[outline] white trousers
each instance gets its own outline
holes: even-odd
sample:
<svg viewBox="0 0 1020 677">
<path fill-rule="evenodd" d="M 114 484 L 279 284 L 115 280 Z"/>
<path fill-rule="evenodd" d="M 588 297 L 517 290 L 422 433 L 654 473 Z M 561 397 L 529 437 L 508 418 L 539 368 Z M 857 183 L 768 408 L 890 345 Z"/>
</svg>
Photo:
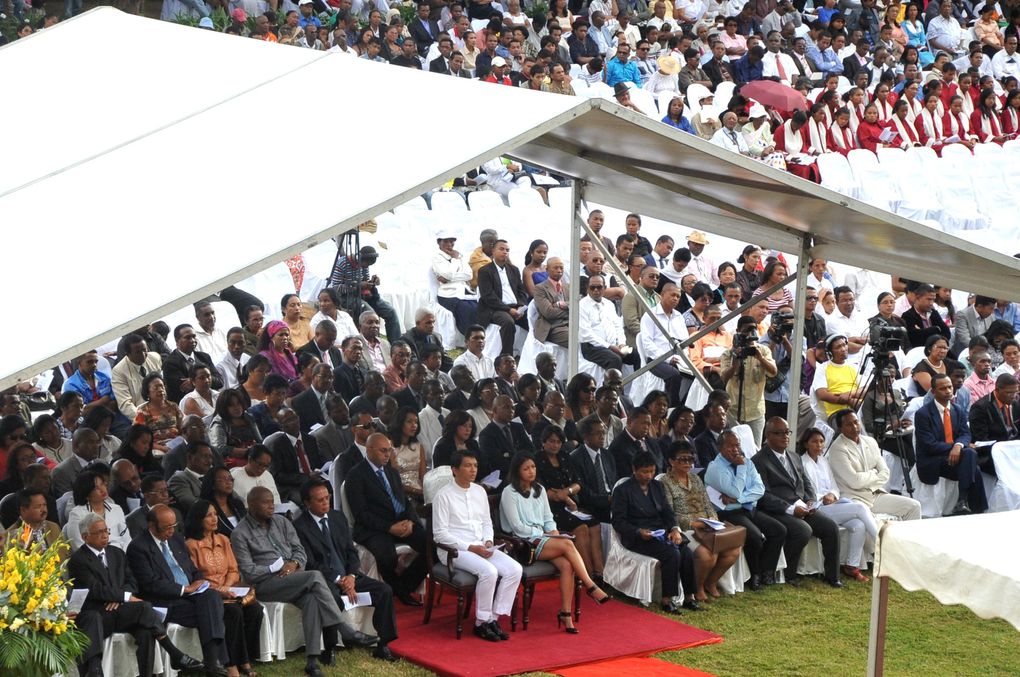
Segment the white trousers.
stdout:
<svg viewBox="0 0 1020 677">
<path fill-rule="evenodd" d="M 517 561 L 500 551 L 494 551 L 491 557 L 487 559 L 466 550 L 460 550 L 453 562 L 454 568 L 473 574 L 478 578 L 475 590 L 475 621 L 477 626 L 497 619 L 500 615 L 510 615 L 522 574 L 522 567 Z"/>
<path fill-rule="evenodd" d="M 878 528 L 876 520 L 870 510 L 862 504 L 841 498 L 838 502 L 820 507 L 818 511 L 849 531 L 847 562 L 849 566 L 860 568 L 863 562 L 863 552 L 866 542 L 866 537 L 870 536 L 873 542 L 877 541 Z"/>
<path fill-rule="evenodd" d="M 920 503 L 915 499 L 905 496 L 884 493 L 876 496 L 872 506 L 872 512 L 878 514 L 883 514 L 894 515 L 904 521 L 921 519 L 922 512 Z"/>
</svg>

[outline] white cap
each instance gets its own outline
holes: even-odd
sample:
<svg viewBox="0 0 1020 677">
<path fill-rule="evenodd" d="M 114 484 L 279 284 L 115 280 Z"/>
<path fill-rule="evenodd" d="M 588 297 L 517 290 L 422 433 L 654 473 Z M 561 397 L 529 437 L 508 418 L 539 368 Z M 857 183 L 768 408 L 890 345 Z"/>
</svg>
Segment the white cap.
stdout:
<svg viewBox="0 0 1020 677">
<path fill-rule="evenodd" d="M 759 103 L 755 102 L 751 107 L 749 111 L 749 118 L 767 117 L 768 114 L 764 107 Z"/>
<path fill-rule="evenodd" d="M 491 66 L 496 67 L 503 67 L 507 66 L 507 62 L 504 58 L 500 56 L 495 56 L 491 61 Z M 312 0 L 305 0 L 310 2 Z"/>
</svg>

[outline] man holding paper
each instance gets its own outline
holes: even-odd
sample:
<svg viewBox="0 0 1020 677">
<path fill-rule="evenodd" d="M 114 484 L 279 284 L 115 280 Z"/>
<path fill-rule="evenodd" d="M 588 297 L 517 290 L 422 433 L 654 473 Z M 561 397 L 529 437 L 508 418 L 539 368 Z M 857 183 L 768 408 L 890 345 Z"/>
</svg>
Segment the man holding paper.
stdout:
<svg viewBox="0 0 1020 677">
<path fill-rule="evenodd" d="M 353 541 L 350 528 L 343 513 L 329 508 L 331 500 L 328 483 L 323 480 L 309 480 L 301 489 L 301 496 L 305 509 L 293 523 L 307 555 L 306 570 L 319 571 L 329 586 L 339 606 L 344 609 L 367 605 L 374 606 L 373 625 L 380 640 L 372 656 L 392 663 L 397 660 L 388 647 L 388 643 L 397 638 L 392 589 L 389 585 L 359 573 L 360 556 Z M 424 559 L 420 554 L 418 560 Z"/>
<path fill-rule="evenodd" d="M 198 628 L 202 647 L 206 675 L 225 677 L 228 672 L 223 666 L 228 659 L 224 641 L 223 602 L 219 593 L 209 587 L 208 582 L 199 577 L 182 536 L 175 532 L 178 525 L 175 511 L 164 505 L 156 505 L 146 514 L 148 530 L 129 544 L 127 551 L 127 562 L 136 581 L 138 596 L 158 607 L 167 608 L 165 622 Z"/>
<path fill-rule="evenodd" d="M 127 565 L 124 552 L 108 543 L 110 532 L 102 518 L 94 513 L 89 513 L 77 524 L 84 543 L 68 561 L 68 576 L 73 580 L 76 592 L 82 590 L 87 594 L 77 620 L 79 627 L 89 635 L 90 647 L 102 647 L 105 638 L 116 632 L 129 633 L 135 641 L 138 672 L 141 677 L 151 677 L 153 673 L 153 640 L 157 641 L 170 655 L 171 667 L 176 670 L 202 670 L 202 662 L 184 654 L 171 642 L 159 617 L 151 605 L 135 595 L 139 588 Z M 89 660 L 84 667 L 86 675 L 102 675 L 101 650 L 85 654 Z M 91 614 L 101 619 L 98 624 L 84 622 Z M 98 630 L 98 636 L 92 636 Z"/>
</svg>

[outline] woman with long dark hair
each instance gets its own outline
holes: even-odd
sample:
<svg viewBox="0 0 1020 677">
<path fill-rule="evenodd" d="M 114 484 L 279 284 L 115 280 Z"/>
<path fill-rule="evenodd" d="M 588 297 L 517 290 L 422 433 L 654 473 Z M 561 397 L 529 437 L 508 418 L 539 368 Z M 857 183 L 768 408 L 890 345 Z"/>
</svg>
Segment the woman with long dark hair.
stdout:
<svg viewBox="0 0 1020 677">
<path fill-rule="evenodd" d="M 977 105 L 970 118 L 970 127 L 982 143 L 994 142 L 1002 145 L 1008 137 L 1003 132 L 1001 122 L 997 108 L 998 98 L 993 89 L 987 88 L 980 92 Z"/>
<path fill-rule="evenodd" d="M 474 420 L 476 434 L 486 427 L 492 420 L 494 402 L 498 394 L 498 390 L 494 378 L 482 378 L 475 382 L 471 394 L 465 406 L 468 412 Z"/>
<path fill-rule="evenodd" d="M 549 278 L 545 267 L 545 263 L 548 256 L 548 245 L 544 240 L 536 239 L 530 244 L 524 260 L 525 266 L 521 273 L 526 292 L 529 298 L 533 298 L 535 287 Z"/>
<path fill-rule="evenodd" d="M 753 291 L 753 296 L 757 296 L 784 279 L 787 275 L 788 268 L 785 263 L 775 260 L 768 264 L 763 271 L 761 286 Z M 789 289 L 785 286 L 770 294 L 767 300 L 768 311 L 771 313 L 784 306 L 792 306 L 794 302 L 793 296 Z"/>
<path fill-rule="evenodd" d="M 595 411 L 595 393 L 597 389 L 595 380 L 591 375 L 581 372 L 573 376 L 567 384 L 565 400 L 567 406 L 566 410 L 567 418 L 576 422 L 591 414 Z"/>
<path fill-rule="evenodd" d="M 292 349 L 296 351 L 312 340 L 313 335 L 309 321 L 301 316 L 303 308 L 301 300 L 296 294 L 285 294 L 281 300 L 281 309 L 283 316 L 283 321 L 289 330 L 289 336 Z"/>
<path fill-rule="evenodd" d="M 742 267 L 736 274 L 736 282 L 741 288 L 741 304 L 747 301 L 752 297 L 754 290 L 761 286 L 761 273 L 758 269 L 761 262 L 762 250 L 756 245 L 750 244 L 745 246 L 737 261 Z"/>
<path fill-rule="evenodd" d="M 477 457 L 481 454 L 476 440 L 477 432 L 474 418 L 468 412 L 461 410 L 454 410 L 445 418 L 442 435 L 435 445 L 432 456 L 432 467 L 450 466 L 452 455 L 457 452 L 469 452 Z"/>
<path fill-rule="evenodd" d="M 134 464 L 140 476 L 153 472 L 162 474 L 162 465 L 159 459 L 154 456 L 153 431 L 146 425 L 136 424 L 131 426 L 127 435 L 114 454 L 114 459 L 124 459 Z"/>
<path fill-rule="evenodd" d="M 405 493 L 414 500 L 421 500 L 423 496 L 422 479 L 426 471 L 426 458 L 424 449 L 417 438 L 420 433 L 418 413 L 414 408 L 405 406 L 398 409 L 387 429 L 387 433 L 393 446 L 393 452 L 391 456 L 391 463 L 399 472 Z"/>
<path fill-rule="evenodd" d="M 218 525 L 218 531 L 228 538 L 241 519 L 247 514 L 244 502 L 234 492 L 234 479 L 229 469 L 224 466 L 219 466 L 211 469 L 203 478 L 199 494 L 200 498 L 208 500 L 217 513 Z"/>
<path fill-rule="evenodd" d="M 244 398 L 238 390 L 228 388 L 221 391 L 216 406 L 216 412 L 209 426 L 209 439 L 212 446 L 221 455 L 227 467 L 231 468 L 244 465 L 247 457 L 247 449 L 263 440 L 254 419 L 245 411 Z"/>
</svg>

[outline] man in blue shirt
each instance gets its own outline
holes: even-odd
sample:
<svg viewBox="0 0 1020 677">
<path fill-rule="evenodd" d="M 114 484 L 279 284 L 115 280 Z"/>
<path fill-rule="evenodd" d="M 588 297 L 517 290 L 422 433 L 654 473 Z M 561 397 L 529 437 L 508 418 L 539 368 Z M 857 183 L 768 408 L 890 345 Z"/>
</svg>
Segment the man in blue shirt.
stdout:
<svg viewBox="0 0 1020 677">
<path fill-rule="evenodd" d="M 81 395 L 84 403 L 82 414 L 86 414 L 93 409 L 99 407 L 104 407 L 112 411 L 114 415 L 114 422 L 111 427 L 111 432 L 119 437 L 124 438 L 131 423 L 119 410 L 112 388 L 111 378 L 98 370 L 98 357 L 97 352 L 93 350 L 79 357 L 77 361 L 78 368 L 64 383 L 63 392 L 73 391 Z"/>
<path fill-rule="evenodd" d="M 832 74 L 841 75 L 844 68 L 842 63 L 831 48 L 831 36 L 827 33 L 822 33 L 819 37 L 817 43 L 808 42 L 806 55 L 810 62 L 814 67 L 816 71 L 823 72 L 826 76 Z"/>
<path fill-rule="evenodd" d="M 1017 304 L 1006 300 L 998 299 L 993 312 L 994 319 L 999 320 L 1003 320 L 1012 324 L 1014 333 L 1020 333 L 1020 315 Z"/>
<path fill-rule="evenodd" d="M 764 49 L 759 45 L 755 45 L 743 56 L 733 63 L 733 69 L 738 83 L 743 84 L 757 80 L 761 80 L 763 76 L 763 66 L 762 59 L 764 55 Z"/>
<path fill-rule="evenodd" d="M 636 65 L 629 61 L 630 51 L 629 43 L 623 42 L 617 46 L 617 55 L 606 64 L 606 84 L 612 87 L 621 82 L 632 82 L 639 87 L 641 86 L 641 80 L 640 73 Z"/>
<path fill-rule="evenodd" d="M 744 551 L 751 573 L 749 587 L 756 592 L 764 585 L 774 584 L 778 559 L 786 538 L 786 526 L 757 509 L 757 502 L 765 494 L 764 484 L 753 463 L 748 462 L 741 450 L 739 437 L 732 431 L 727 429 L 718 435 L 719 453 L 708 465 L 705 476 L 705 484 L 721 494 L 721 506 L 716 506 L 721 519 L 743 526 L 747 531 Z"/>
<path fill-rule="evenodd" d="M 321 21 L 314 15 L 313 0 L 299 0 L 299 8 L 300 16 L 298 21 L 299 25 L 304 30 L 308 24 L 312 24 L 317 28 L 321 27 Z"/>
</svg>

